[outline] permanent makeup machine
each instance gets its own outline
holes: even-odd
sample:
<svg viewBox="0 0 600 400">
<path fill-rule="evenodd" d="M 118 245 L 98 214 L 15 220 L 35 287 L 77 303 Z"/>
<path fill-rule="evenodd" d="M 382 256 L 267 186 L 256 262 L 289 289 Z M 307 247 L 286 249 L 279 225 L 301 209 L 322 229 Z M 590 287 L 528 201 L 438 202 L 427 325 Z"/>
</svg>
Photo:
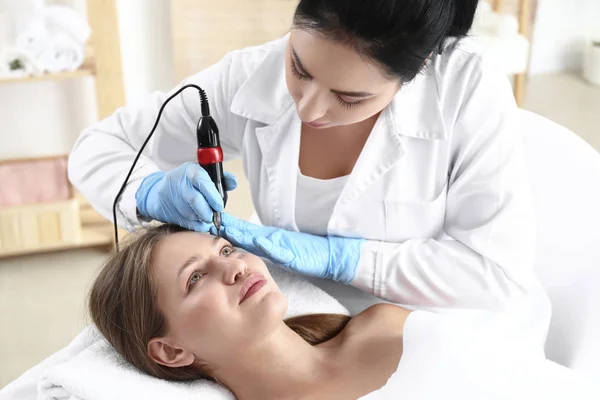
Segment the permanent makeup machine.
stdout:
<svg viewBox="0 0 600 400">
<path fill-rule="evenodd" d="M 225 206 L 227 201 L 222 163 L 223 159 L 223 152 L 220 144 L 219 131 L 215 121 L 210 114 L 208 99 L 204 90 L 198 86 L 193 84 L 186 84 L 165 100 L 160 109 L 154 124 L 148 136 L 139 150 L 123 183 L 113 203 L 113 218 L 115 239 L 115 243 L 118 250 L 118 233 L 116 213 L 116 208 L 119 200 L 135 167 L 137 162 L 146 146 L 152 137 L 157 127 L 164 109 L 167 104 L 184 90 L 191 87 L 196 89 L 199 93 L 201 109 L 201 114 L 196 127 L 197 149 L 197 158 L 198 162 L 207 172 L 222 198 Z M 217 231 L 217 235 L 220 235 L 221 221 L 221 216 L 219 212 L 213 210 L 213 223 Z"/>
</svg>

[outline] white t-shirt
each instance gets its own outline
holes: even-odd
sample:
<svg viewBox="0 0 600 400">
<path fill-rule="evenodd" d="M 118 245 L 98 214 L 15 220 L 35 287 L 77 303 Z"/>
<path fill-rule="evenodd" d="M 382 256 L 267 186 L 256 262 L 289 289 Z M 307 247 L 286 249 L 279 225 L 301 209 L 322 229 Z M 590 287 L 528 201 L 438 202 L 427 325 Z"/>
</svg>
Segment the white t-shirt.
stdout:
<svg viewBox="0 0 600 400">
<path fill-rule="evenodd" d="M 349 175 L 344 176 L 332 179 L 324 180 L 314 178 L 303 175 L 298 167 L 297 187 L 296 192 L 295 221 L 299 231 L 312 234 L 324 236 L 327 235 L 327 227 L 335 205 L 348 179 Z"/>
</svg>

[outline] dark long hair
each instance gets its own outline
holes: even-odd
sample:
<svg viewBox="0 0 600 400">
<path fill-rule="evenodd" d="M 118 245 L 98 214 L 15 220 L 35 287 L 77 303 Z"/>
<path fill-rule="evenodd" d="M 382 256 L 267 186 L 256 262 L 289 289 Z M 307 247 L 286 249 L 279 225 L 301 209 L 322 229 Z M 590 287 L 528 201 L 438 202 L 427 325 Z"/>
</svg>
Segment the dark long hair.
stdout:
<svg viewBox="0 0 600 400">
<path fill-rule="evenodd" d="M 170 380 L 215 379 L 192 366 L 172 368 L 158 364 L 151 359 L 147 351 L 147 346 L 151 338 L 167 335 L 168 327 L 166 319 L 158 308 L 156 300 L 157 286 L 152 277 L 151 264 L 152 250 L 163 237 L 186 230 L 175 225 L 165 224 L 142 231 L 127 239 L 118 252 L 113 252 L 108 258 L 93 284 L 89 297 L 89 311 L 94 324 L 111 345 L 130 363 L 139 369 L 155 377 Z M 284 322 L 310 344 L 316 345 L 336 336 L 350 320 L 349 316 L 338 314 L 311 314 L 288 319 Z"/>
<path fill-rule="evenodd" d="M 349 44 L 361 54 L 376 62 L 391 77 L 399 79 L 403 82 L 409 82 L 418 74 L 425 62 L 433 52 L 442 53 L 446 39 L 452 37 L 461 38 L 467 35 L 471 28 L 479 0 L 300 0 L 295 13 L 293 24 L 295 28 L 309 30 L 336 41 Z"/>
</svg>

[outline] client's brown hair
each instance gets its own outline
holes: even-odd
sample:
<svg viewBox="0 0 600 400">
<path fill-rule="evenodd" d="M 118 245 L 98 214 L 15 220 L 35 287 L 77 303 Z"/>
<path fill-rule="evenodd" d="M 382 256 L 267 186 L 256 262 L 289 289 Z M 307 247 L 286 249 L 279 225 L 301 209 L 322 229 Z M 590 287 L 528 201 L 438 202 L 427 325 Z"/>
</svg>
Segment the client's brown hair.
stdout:
<svg viewBox="0 0 600 400">
<path fill-rule="evenodd" d="M 147 354 L 147 345 L 151 338 L 167 335 L 168 327 L 164 315 L 160 312 L 156 302 L 157 286 L 152 277 L 151 268 L 152 250 L 159 241 L 166 236 L 186 230 L 171 224 L 165 224 L 146 229 L 140 233 L 133 235 L 120 246 L 121 250 L 110 255 L 95 280 L 89 295 L 89 309 L 93 322 L 108 341 L 126 360 L 139 369 L 155 377 L 170 380 L 213 379 L 192 366 L 172 368 L 155 363 Z M 336 336 L 349 323 L 350 317 L 338 314 L 312 314 L 286 319 L 285 323 L 311 345 L 322 343 Z"/>
</svg>

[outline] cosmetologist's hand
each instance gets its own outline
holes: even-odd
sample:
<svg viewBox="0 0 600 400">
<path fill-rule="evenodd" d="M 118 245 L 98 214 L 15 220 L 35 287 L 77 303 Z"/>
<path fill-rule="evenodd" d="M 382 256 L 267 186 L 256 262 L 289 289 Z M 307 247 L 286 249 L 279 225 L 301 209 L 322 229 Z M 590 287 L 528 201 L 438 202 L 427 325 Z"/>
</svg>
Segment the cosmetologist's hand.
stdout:
<svg viewBox="0 0 600 400">
<path fill-rule="evenodd" d="M 221 212 L 224 208 L 223 200 L 207 172 L 197 163 L 187 162 L 170 171 L 159 171 L 145 177 L 136 193 L 136 200 L 138 211 L 144 217 L 168 223 L 173 223 L 188 229 L 200 232 L 208 232 L 212 224 L 213 210 Z M 238 185 L 234 174 L 224 172 L 226 191 L 234 190 Z"/>
<path fill-rule="evenodd" d="M 264 257 L 284 267 L 299 273 L 316 277 L 330 279 L 348 284 L 354 279 L 360 256 L 360 250 L 364 239 L 336 237 L 332 236 L 324 237 L 305 233 L 288 231 L 280 228 L 261 226 L 239 219 L 227 213 L 222 213 L 222 235 L 233 244 L 260 257 Z"/>
</svg>

